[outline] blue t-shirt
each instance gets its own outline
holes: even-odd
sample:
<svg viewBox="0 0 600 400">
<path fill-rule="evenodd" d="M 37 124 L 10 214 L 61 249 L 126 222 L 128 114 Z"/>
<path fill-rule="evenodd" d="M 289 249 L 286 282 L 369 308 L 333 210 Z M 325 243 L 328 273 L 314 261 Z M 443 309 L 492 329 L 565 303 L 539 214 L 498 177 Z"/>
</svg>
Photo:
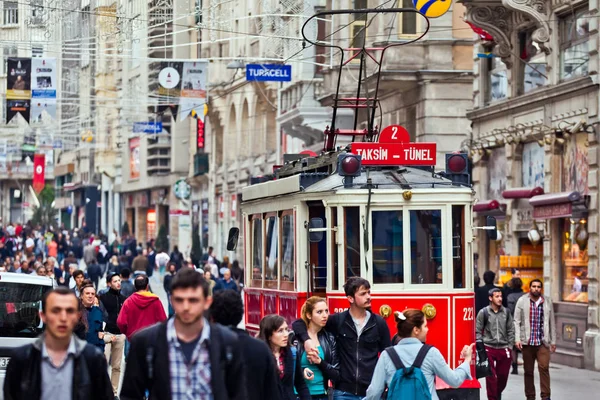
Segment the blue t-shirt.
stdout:
<svg viewBox="0 0 600 400">
<path fill-rule="evenodd" d="M 311 380 L 305 380 L 309 390 L 311 396 L 323 395 L 326 394 L 324 383 L 324 377 L 318 366 L 311 364 L 308 360 L 306 352 L 303 352 L 301 359 L 301 367 L 303 375 L 304 376 L 303 370 L 306 368 L 310 369 L 313 373 L 315 377 Z M 320 359 L 324 359 L 324 353 L 320 345 L 318 348 Z"/>
</svg>

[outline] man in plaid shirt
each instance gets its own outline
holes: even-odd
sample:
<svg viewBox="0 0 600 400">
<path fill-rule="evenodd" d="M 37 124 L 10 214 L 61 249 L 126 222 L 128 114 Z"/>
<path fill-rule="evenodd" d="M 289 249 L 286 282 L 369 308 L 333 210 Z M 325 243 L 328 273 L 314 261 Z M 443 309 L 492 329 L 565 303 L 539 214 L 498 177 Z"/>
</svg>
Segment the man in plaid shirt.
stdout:
<svg viewBox="0 0 600 400">
<path fill-rule="evenodd" d="M 195 400 L 243 400 L 247 398 L 242 352 L 236 334 L 221 325 L 208 323 L 203 313 L 209 308 L 212 300 L 208 295 L 209 285 L 202 275 L 194 269 L 182 269 L 173 278 L 171 285 L 171 302 L 175 312 L 175 316 L 164 322 L 139 331 L 132 338 L 121 394 L 121 400 L 142 400 L 147 391 L 150 399 Z"/>
<path fill-rule="evenodd" d="M 534 365 L 537 360 L 540 375 L 541 399 L 550 400 L 550 377 L 549 370 L 550 354 L 556 350 L 556 327 L 552 302 L 550 298 L 542 295 L 543 284 L 540 279 L 535 279 L 530 282 L 530 293 L 521 297 L 517 302 L 514 316 L 516 341 L 515 346 L 523 352 L 525 393 L 527 400 L 535 400 L 536 394 L 534 379 Z"/>
</svg>

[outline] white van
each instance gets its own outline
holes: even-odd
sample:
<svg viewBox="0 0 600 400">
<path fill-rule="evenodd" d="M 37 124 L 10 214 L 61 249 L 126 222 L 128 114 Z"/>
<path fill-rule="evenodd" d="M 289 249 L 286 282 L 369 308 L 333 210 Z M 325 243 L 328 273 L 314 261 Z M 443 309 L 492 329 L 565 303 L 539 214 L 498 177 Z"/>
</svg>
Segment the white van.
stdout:
<svg viewBox="0 0 600 400">
<path fill-rule="evenodd" d="M 1 272 L 0 277 L 0 400 L 3 400 L 3 386 L 6 373 L 6 368 L 10 359 L 11 351 L 15 348 L 32 342 L 43 332 L 43 325 L 39 313 L 42 309 L 42 298 L 44 294 L 55 286 L 54 280 L 48 277 L 6 272 Z"/>
</svg>

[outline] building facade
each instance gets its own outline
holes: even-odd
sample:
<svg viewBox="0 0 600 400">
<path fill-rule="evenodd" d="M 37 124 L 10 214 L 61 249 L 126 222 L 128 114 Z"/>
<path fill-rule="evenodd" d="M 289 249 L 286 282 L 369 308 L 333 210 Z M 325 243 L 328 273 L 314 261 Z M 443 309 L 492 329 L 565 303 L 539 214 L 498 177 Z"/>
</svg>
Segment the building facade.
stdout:
<svg viewBox="0 0 600 400">
<path fill-rule="evenodd" d="M 557 0 L 536 2 L 463 0 L 467 10 L 466 17 L 482 38 L 475 50 L 473 105 L 467 116 L 472 123 L 472 137 L 467 146 L 474 158 L 473 179 L 478 201 L 474 207 L 482 226 L 486 215 L 497 216 L 501 234 L 500 240 L 491 241 L 480 231 L 476 245 L 478 273 L 489 269 L 498 272 L 500 284 L 509 281 L 513 272 L 518 270 L 527 290 L 530 279 L 543 279 L 545 293 L 554 300 L 558 336 L 557 351 L 552 360 L 581 368 L 600 369 L 600 323 L 598 273 L 598 137 L 596 132 L 598 121 L 598 20 L 596 3 L 585 1 L 566 2 Z"/>
</svg>

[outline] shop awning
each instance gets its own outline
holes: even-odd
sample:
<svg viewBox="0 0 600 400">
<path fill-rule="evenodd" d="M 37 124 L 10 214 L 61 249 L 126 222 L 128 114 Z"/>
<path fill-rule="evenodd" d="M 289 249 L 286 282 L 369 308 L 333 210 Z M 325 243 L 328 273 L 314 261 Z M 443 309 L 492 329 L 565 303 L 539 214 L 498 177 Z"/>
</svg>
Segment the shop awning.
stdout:
<svg viewBox="0 0 600 400">
<path fill-rule="evenodd" d="M 589 196 L 583 196 L 577 191 L 570 192 L 550 193 L 532 197 L 528 202 L 534 207 L 533 216 L 534 219 L 544 219 L 563 218 L 575 216 L 574 213 L 578 216 L 586 213 L 589 200 Z"/>
<path fill-rule="evenodd" d="M 505 213 L 506 209 L 506 205 L 501 203 L 497 200 L 487 200 L 485 201 L 480 201 L 476 203 L 473 207 L 473 211 L 479 213 L 487 215 L 500 215 Z"/>
<path fill-rule="evenodd" d="M 508 199 L 516 199 L 531 198 L 535 196 L 543 195 L 545 190 L 541 187 L 518 187 L 516 188 L 512 188 L 505 190 L 502 194 L 503 198 Z"/>
</svg>

